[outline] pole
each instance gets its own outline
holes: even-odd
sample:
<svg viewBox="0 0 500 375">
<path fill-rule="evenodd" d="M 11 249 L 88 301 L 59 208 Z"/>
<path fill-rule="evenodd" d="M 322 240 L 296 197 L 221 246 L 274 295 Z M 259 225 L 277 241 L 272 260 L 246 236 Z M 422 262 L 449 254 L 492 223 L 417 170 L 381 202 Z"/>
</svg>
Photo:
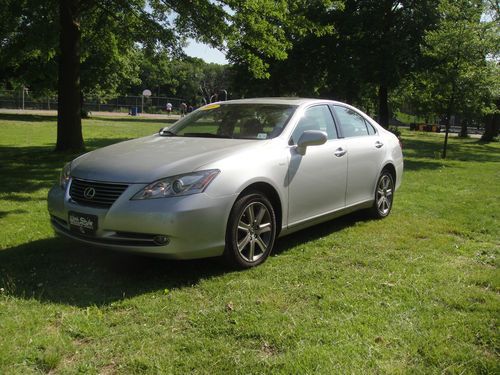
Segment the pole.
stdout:
<svg viewBox="0 0 500 375">
<path fill-rule="evenodd" d="M 144 95 L 142 95 L 141 98 L 141 115 L 144 111 Z"/>
<path fill-rule="evenodd" d="M 22 110 L 26 109 L 25 108 L 25 100 L 24 96 L 25 92 L 25 88 L 23 84 L 22 89 Z"/>
</svg>

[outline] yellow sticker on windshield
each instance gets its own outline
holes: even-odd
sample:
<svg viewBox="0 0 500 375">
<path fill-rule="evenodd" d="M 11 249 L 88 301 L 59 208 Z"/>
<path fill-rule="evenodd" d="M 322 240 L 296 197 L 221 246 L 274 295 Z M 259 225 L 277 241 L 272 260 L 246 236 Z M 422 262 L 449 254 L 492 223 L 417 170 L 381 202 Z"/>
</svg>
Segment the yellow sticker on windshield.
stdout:
<svg viewBox="0 0 500 375">
<path fill-rule="evenodd" d="M 205 106 L 199 109 L 203 110 L 209 110 L 217 108 L 221 107 L 220 106 L 220 104 L 210 104 Z"/>
</svg>

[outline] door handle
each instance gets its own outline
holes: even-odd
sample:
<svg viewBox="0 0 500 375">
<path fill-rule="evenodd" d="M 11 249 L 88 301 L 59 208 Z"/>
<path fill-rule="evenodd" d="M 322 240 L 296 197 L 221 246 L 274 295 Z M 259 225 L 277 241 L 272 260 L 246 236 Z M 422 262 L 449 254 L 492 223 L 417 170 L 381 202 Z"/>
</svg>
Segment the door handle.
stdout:
<svg viewBox="0 0 500 375">
<path fill-rule="evenodd" d="M 344 150 L 344 149 L 340 147 L 341 148 L 337 148 L 334 153 L 335 156 L 340 157 L 346 154 L 347 152 L 347 150 Z"/>
<path fill-rule="evenodd" d="M 375 143 L 375 147 L 377 148 L 381 148 L 383 145 L 383 143 L 379 141 L 376 141 Z"/>
</svg>

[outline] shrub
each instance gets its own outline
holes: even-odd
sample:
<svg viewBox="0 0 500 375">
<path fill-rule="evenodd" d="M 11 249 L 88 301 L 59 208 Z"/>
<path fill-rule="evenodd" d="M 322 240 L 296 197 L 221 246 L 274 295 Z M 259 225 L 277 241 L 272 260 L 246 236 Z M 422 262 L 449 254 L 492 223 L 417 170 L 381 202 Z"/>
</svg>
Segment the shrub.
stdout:
<svg viewBox="0 0 500 375">
<path fill-rule="evenodd" d="M 401 139 L 401 132 L 397 126 L 391 126 L 386 130 L 388 130 L 394 134 L 399 139 Z"/>
</svg>

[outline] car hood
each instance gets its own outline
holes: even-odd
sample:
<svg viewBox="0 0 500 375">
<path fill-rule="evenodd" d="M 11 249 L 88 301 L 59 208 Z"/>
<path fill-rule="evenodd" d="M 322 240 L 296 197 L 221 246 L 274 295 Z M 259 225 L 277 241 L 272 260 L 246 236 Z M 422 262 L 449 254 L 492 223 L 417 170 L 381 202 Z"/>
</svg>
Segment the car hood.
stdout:
<svg viewBox="0 0 500 375">
<path fill-rule="evenodd" d="M 134 183 L 148 183 L 166 177 L 189 172 L 198 169 L 204 165 L 246 150 L 253 147 L 260 147 L 267 141 L 204 138 L 176 137 L 167 137 L 155 135 L 119 143 L 90 152 L 79 157 L 73 161 L 71 175 L 77 178 L 99 181 Z"/>
</svg>

